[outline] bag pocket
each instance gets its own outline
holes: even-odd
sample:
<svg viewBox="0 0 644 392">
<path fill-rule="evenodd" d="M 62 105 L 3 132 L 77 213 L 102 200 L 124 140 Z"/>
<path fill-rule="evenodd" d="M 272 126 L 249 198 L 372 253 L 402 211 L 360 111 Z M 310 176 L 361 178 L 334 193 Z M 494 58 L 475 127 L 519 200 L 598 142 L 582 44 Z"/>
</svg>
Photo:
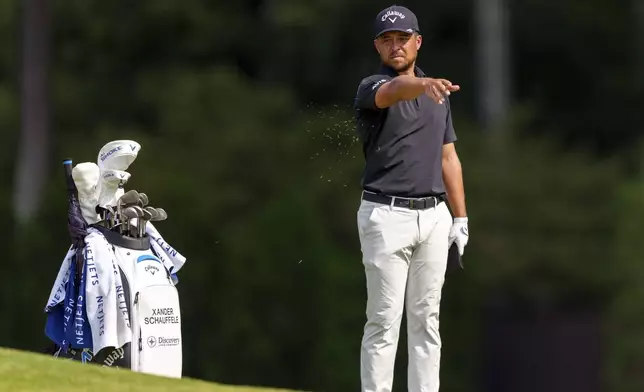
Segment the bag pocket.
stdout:
<svg viewBox="0 0 644 392">
<path fill-rule="evenodd" d="M 182 368 L 182 342 L 180 305 L 177 289 L 171 284 L 157 284 L 141 288 L 136 294 L 133 303 L 134 319 L 133 331 L 135 335 L 133 340 L 139 343 L 134 345 L 138 350 L 133 350 L 138 354 L 133 356 L 135 371 L 167 377 L 181 378 Z"/>
</svg>

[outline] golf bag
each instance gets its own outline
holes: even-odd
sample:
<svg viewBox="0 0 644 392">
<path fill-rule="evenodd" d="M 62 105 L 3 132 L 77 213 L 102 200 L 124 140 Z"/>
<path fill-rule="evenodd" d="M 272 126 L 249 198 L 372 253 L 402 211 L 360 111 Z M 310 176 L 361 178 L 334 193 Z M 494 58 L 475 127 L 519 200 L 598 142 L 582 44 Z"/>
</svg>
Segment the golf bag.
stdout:
<svg viewBox="0 0 644 392">
<path fill-rule="evenodd" d="M 161 260 L 163 256 L 155 253 L 150 244 L 150 237 L 134 238 L 123 236 L 99 226 L 91 226 L 103 235 L 111 247 L 105 251 L 114 254 L 120 280 L 114 287 L 117 298 L 117 309 L 110 310 L 122 316 L 131 331 L 131 341 L 121 346 L 107 346 L 94 353 L 93 348 L 87 347 L 87 339 L 83 340 L 84 345 L 77 345 L 79 340 L 67 339 L 67 345 L 63 342 L 55 356 L 62 358 L 67 358 L 87 363 L 94 363 L 109 367 L 121 367 L 144 373 L 180 378 L 182 367 L 182 344 L 180 302 L 173 277 Z M 86 259 L 85 267 L 77 286 L 82 288 L 82 280 L 86 282 L 94 267 L 91 254 Z M 109 313 L 109 309 L 104 309 L 97 313 Z M 77 282 L 68 282 L 69 287 Z M 71 265 L 76 264 L 73 258 Z"/>
<path fill-rule="evenodd" d="M 134 238 L 119 236 L 115 232 L 105 231 L 105 237 L 113 246 L 114 253 L 119 264 L 123 284 L 127 292 L 126 298 L 131 326 L 133 343 L 130 347 L 130 367 L 135 371 L 172 377 L 181 377 L 182 357 L 181 316 L 178 293 L 171 274 L 159 258 L 150 245 L 150 237 Z"/>
<path fill-rule="evenodd" d="M 135 141 L 115 141 L 104 146 L 99 156 L 103 186 L 100 196 L 106 203 L 98 204 L 96 185 L 76 190 L 74 182 L 85 185 L 82 173 L 74 167 L 76 178 L 71 179 L 71 160 L 64 161 L 68 192 L 68 230 L 73 241 L 60 269 L 45 310 L 47 317 L 45 332 L 54 345 L 49 351 L 53 356 L 109 367 L 127 368 L 137 372 L 180 378 L 182 371 L 182 344 L 180 303 L 176 285 L 178 281 L 177 273 L 186 259 L 168 245 L 154 226 L 146 224 L 148 220 L 162 220 L 168 218 L 164 210 L 146 207 L 145 214 L 142 208 L 149 203 L 146 195 L 131 190 L 129 196 L 135 195 L 137 207 L 130 209 L 130 213 L 138 213 L 137 219 L 125 214 L 120 216 L 114 207 L 124 198 L 122 188 L 130 175 L 125 170 L 134 159 L 140 148 Z M 118 187 L 113 187 L 114 181 L 111 172 L 120 171 Z M 103 213 L 110 212 L 100 217 L 92 211 L 104 206 Z"/>
</svg>

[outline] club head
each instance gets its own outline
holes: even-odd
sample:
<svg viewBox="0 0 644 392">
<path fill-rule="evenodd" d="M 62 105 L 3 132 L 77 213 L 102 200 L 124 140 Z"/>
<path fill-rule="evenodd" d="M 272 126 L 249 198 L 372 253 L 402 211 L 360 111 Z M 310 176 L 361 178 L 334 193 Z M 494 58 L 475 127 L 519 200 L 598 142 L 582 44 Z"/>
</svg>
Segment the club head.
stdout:
<svg viewBox="0 0 644 392">
<path fill-rule="evenodd" d="M 166 220 L 168 216 L 166 212 L 163 208 L 156 208 L 158 215 L 153 221 L 161 221 Z"/>
<path fill-rule="evenodd" d="M 139 193 L 139 195 L 140 205 L 143 207 L 147 206 L 149 203 L 149 199 L 146 193 Z"/>
<path fill-rule="evenodd" d="M 153 216 L 153 215 L 150 211 L 146 209 L 142 209 L 142 214 L 141 219 L 143 220 L 150 221 Z"/>
<path fill-rule="evenodd" d="M 128 220 L 138 218 L 142 215 L 142 212 L 141 212 L 134 207 L 127 207 L 121 211 L 121 215 Z"/>
<path fill-rule="evenodd" d="M 129 223 L 131 219 L 138 218 L 138 212 L 135 208 L 131 207 L 127 207 L 121 211 L 121 215 L 122 221 L 118 227 L 118 231 L 121 235 L 126 234 L 129 228 Z"/>
<path fill-rule="evenodd" d="M 134 205 L 138 203 L 140 198 L 140 197 L 139 193 L 135 190 L 130 190 L 126 192 L 118 199 L 118 204 L 129 205 Z"/>
<path fill-rule="evenodd" d="M 153 220 L 159 216 L 158 210 L 156 208 L 148 206 L 149 207 L 145 207 L 144 210 L 150 212 L 151 216 L 150 220 Z"/>
<path fill-rule="evenodd" d="M 131 207 L 129 207 L 135 210 L 137 215 L 137 218 L 140 218 L 144 216 L 144 211 L 140 206 L 136 205 Z"/>
<path fill-rule="evenodd" d="M 117 212 L 120 217 L 121 212 L 124 208 L 137 205 L 139 199 L 137 190 L 131 190 L 126 192 L 118 198 L 117 203 Z"/>
</svg>

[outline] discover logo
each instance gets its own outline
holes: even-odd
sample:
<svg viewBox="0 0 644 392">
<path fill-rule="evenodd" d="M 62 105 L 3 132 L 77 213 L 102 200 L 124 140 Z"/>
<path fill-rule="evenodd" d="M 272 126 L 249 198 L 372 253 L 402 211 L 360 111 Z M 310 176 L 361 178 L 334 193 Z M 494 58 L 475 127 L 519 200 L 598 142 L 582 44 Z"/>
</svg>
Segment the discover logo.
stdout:
<svg viewBox="0 0 644 392">
<path fill-rule="evenodd" d="M 160 336 L 158 338 L 153 336 L 151 336 L 147 338 L 148 347 L 152 348 L 157 347 L 163 347 L 178 346 L 180 343 L 180 338 L 168 338 Z"/>
</svg>

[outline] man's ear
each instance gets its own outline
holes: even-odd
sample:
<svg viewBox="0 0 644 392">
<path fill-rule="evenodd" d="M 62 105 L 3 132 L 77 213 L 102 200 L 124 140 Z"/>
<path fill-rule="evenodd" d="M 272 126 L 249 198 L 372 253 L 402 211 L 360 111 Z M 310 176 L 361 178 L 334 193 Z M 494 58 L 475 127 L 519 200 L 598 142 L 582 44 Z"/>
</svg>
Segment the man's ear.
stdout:
<svg viewBox="0 0 644 392">
<path fill-rule="evenodd" d="M 422 36 L 419 34 L 417 34 L 416 37 L 416 48 L 418 51 L 422 45 Z"/>
<path fill-rule="evenodd" d="M 377 39 L 374 39 L 374 46 L 377 52 L 380 54 L 379 46 L 378 43 Z"/>
</svg>

